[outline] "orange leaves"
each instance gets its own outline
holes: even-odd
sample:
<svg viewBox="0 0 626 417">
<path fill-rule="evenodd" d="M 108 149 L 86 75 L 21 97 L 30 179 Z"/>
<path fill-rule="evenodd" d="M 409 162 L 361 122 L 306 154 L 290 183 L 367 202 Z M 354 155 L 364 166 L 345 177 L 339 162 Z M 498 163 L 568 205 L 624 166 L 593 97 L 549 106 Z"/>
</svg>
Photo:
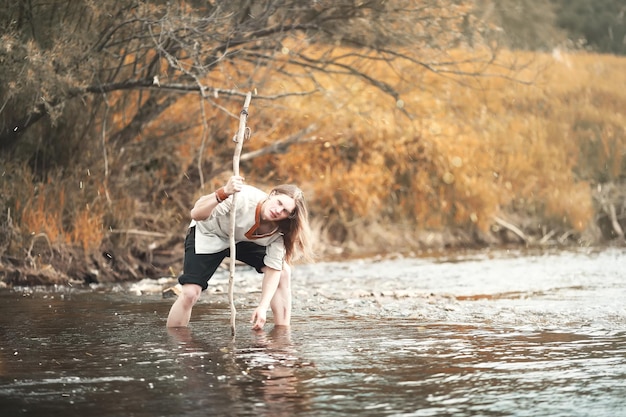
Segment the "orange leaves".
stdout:
<svg viewBox="0 0 626 417">
<path fill-rule="evenodd" d="M 265 189 L 282 182 L 296 182 L 304 189 L 313 219 L 323 224 L 328 235 L 340 240 L 354 238 L 377 224 L 401 224 L 420 229 L 458 228 L 487 231 L 501 212 L 515 214 L 522 218 L 582 231 L 594 220 L 590 184 L 624 176 L 626 94 L 610 86 L 626 84 L 624 63 L 616 62 L 615 72 L 602 63 L 604 57 L 566 56 L 567 65 L 546 55 L 504 52 L 506 59 L 528 62 L 521 74 L 525 80 L 538 79 L 536 84 L 519 83 L 496 77 L 469 79 L 417 70 L 395 61 L 362 64 L 359 68 L 402 93 L 396 100 L 367 82 L 341 74 L 317 74 L 313 76 L 274 75 L 258 93 L 268 95 L 319 88 L 317 94 L 272 100 L 252 99 L 249 123 L 253 133 L 243 152 L 259 150 L 291 136 L 314 124 L 319 127 L 301 143 L 294 144 L 277 154 L 265 155 L 242 164 L 242 170 L 248 181 Z M 162 140 L 161 145 L 174 150 L 143 174 L 152 180 L 155 187 L 174 175 L 195 168 L 199 157 L 211 168 L 231 162 L 235 119 L 223 117 L 223 109 L 205 103 L 203 124 L 198 96 L 188 96 L 170 108 L 164 116 L 144 129 L 142 140 Z M 49 234 L 52 241 L 64 236 L 85 248 L 102 238 L 104 213 L 82 201 L 72 213 L 73 228 L 62 222 L 63 211 L 56 208 L 49 197 L 38 196 L 30 202 L 35 209 L 22 220 L 29 230 Z M 318 45 L 307 53 L 313 56 L 341 54 L 341 60 L 357 59 L 346 49 L 325 49 Z M 461 61 L 467 53 L 464 70 L 474 69 L 470 54 L 459 49 L 448 53 Z M 218 99 L 214 102 L 236 114 L 242 103 Z M 237 84 L 236 73 L 213 74 L 216 80 Z M 135 95 L 127 110 L 131 115 L 142 98 Z M 593 71 L 602 74 L 603 79 L 591 84 Z M 164 136 L 174 126 L 183 126 L 172 134 Z M 493 74 L 505 75 L 502 68 L 494 68 Z M 220 178 L 206 178 L 207 182 L 219 183 Z"/>
<path fill-rule="evenodd" d="M 602 158 L 594 161 L 588 158 L 594 154 L 580 155 L 576 143 L 567 132 L 572 126 L 572 116 L 581 100 L 571 101 L 571 107 L 564 106 L 560 95 L 565 89 L 554 79 L 549 83 L 526 85 L 500 79 L 481 79 L 481 93 L 448 79 L 440 78 L 427 85 L 434 88 L 406 90 L 403 99 L 406 109 L 420 116 L 412 122 L 397 118 L 386 104 L 386 96 L 367 95 L 365 87 L 362 100 L 351 101 L 358 108 L 366 108 L 378 118 L 365 124 L 370 129 L 363 137 L 377 139 L 357 142 L 357 158 L 341 158 L 374 191 L 386 181 L 398 196 L 396 215 L 402 212 L 423 224 L 433 226 L 474 224 L 485 231 L 499 211 L 514 209 L 561 219 L 578 230 L 584 229 L 592 219 L 593 210 L 588 185 L 573 173 L 582 166 L 605 167 L 612 178 L 623 174 L 624 124 L 611 123 L 611 119 L 623 121 L 624 96 L 619 100 L 616 93 L 593 92 L 586 100 L 595 104 L 595 114 L 589 105 L 588 118 L 597 113 L 597 120 L 591 143 L 595 143 L 595 154 Z M 428 163 L 412 166 L 410 153 L 401 151 L 397 141 L 407 129 L 419 132 L 422 144 L 426 144 Z M 361 134 L 358 113 L 353 111 L 351 119 L 340 111 L 334 117 L 334 123 L 344 126 L 344 135 Z M 525 78 L 532 79 L 532 70 L 537 77 L 546 67 L 545 56 L 532 57 L 527 55 L 521 58 L 532 64 L 524 69 Z M 369 148 L 386 154 L 385 170 L 363 157 Z M 380 177 L 363 175 L 359 164 L 364 164 L 373 172 L 385 172 Z M 356 202 L 363 201 L 352 193 L 345 193 L 345 199 Z M 619 114 L 603 114 L 603 108 L 614 108 Z M 340 178 L 350 180 L 352 175 L 342 171 Z M 613 85 L 624 85 L 623 78 L 613 80 Z M 575 62 L 577 57 L 572 55 L 569 62 Z M 568 80 L 576 80 L 570 73 Z M 599 97 L 607 101 L 598 103 Z M 332 91 L 337 94 L 341 87 Z M 356 216 L 362 215 L 353 209 Z M 526 202 L 521 206 L 516 202 Z"/>
<path fill-rule="evenodd" d="M 58 195 L 53 192 L 47 192 L 48 190 L 42 186 L 40 190 L 35 194 L 33 194 L 22 213 L 20 225 L 32 235 L 41 234 L 45 234 L 48 240 L 53 244 L 64 243 L 63 210 L 65 204 L 65 192 L 60 189 Z"/>
<path fill-rule="evenodd" d="M 66 243 L 73 245 L 80 244 L 84 251 L 86 253 L 99 248 L 102 241 L 105 236 L 103 222 L 104 213 L 96 208 L 86 205 L 75 214 L 75 219 L 71 231 L 67 234 Z"/>
<path fill-rule="evenodd" d="M 22 212 L 20 226 L 32 235 L 44 234 L 52 246 L 66 244 L 71 246 L 80 245 L 87 252 L 99 247 L 104 236 L 103 219 L 104 214 L 101 209 L 86 205 L 82 208 L 74 208 L 67 200 L 67 192 L 62 188 L 58 188 L 53 184 L 39 186 Z M 71 222 L 65 220 L 70 215 Z"/>
</svg>

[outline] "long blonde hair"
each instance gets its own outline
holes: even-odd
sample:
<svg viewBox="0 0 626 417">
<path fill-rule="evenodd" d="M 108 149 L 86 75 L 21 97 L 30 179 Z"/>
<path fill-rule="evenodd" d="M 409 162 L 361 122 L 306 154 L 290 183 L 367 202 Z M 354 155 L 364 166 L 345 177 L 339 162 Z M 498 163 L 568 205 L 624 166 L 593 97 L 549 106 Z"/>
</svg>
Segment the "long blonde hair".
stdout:
<svg viewBox="0 0 626 417">
<path fill-rule="evenodd" d="M 286 253 L 285 261 L 289 262 L 296 259 L 313 260 L 313 253 L 311 247 L 311 233 L 308 218 L 308 210 L 304 199 L 304 195 L 300 188 L 293 184 L 284 184 L 276 186 L 269 194 L 283 194 L 294 199 L 295 203 L 294 212 L 288 218 L 278 222 L 278 227 L 283 236 Z"/>
</svg>

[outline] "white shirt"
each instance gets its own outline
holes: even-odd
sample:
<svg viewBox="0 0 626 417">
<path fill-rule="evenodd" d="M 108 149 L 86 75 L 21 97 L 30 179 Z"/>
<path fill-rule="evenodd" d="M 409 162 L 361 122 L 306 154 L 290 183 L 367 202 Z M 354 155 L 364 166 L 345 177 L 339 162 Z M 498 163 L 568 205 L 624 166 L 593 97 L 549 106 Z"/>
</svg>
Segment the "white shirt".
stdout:
<svg viewBox="0 0 626 417">
<path fill-rule="evenodd" d="M 266 248 L 266 254 L 264 258 L 264 264 L 272 269 L 281 270 L 285 255 L 283 235 L 277 231 L 264 235 L 254 235 L 254 231 L 260 226 L 261 205 L 268 198 L 268 194 L 252 186 L 244 185 L 236 195 L 235 238 L 236 243 L 244 241 L 253 242 Z M 207 219 L 199 221 L 192 220 L 190 227 L 196 225 L 195 249 L 197 254 L 207 254 L 219 252 L 230 247 L 230 212 L 233 205 L 233 196 L 231 195 L 216 207 Z"/>
</svg>

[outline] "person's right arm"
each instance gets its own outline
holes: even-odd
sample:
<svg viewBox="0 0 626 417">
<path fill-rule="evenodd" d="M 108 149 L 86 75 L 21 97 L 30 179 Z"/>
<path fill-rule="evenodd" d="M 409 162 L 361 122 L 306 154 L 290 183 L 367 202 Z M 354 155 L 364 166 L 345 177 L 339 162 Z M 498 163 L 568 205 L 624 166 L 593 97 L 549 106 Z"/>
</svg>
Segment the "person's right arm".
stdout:
<svg viewBox="0 0 626 417">
<path fill-rule="evenodd" d="M 218 190 L 210 194 L 200 197 L 196 202 L 190 213 L 192 219 L 198 221 L 204 220 L 208 218 L 214 209 L 218 206 L 220 202 L 217 197 L 221 194 L 227 197 L 235 193 L 240 191 L 244 180 L 242 176 L 232 176 L 223 188 L 223 194 Z"/>
</svg>

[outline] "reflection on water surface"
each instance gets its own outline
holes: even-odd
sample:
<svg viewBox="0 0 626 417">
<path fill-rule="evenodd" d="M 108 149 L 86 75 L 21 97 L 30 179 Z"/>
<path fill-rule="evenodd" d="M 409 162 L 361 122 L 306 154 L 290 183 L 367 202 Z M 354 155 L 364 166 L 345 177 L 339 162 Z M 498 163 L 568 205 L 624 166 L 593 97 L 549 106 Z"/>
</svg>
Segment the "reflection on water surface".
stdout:
<svg viewBox="0 0 626 417">
<path fill-rule="evenodd" d="M 3 416 L 199 416 L 214 415 L 237 416 L 615 416 L 626 415 L 626 278 L 622 270 L 624 251 L 608 251 L 595 254 L 576 253 L 456 260 L 452 263 L 427 260 L 363 261 L 347 264 L 331 263 L 300 267 L 294 275 L 295 317 L 292 328 L 268 328 L 263 332 L 252 332 L 243 318 L 239 322 L 236 340 L 230 337 L 229 308 L 216 293 L 204 299 L 194 312 L 191 329 L 165 330 L 164 323 L 171 302 L 154 295 L 135 296 L 123 292 L 62 290 L 42 292 L 0 292 L 0 406 Z M 257 293 L 242 291 L 258 278 L 242 272 L 240 313 L 245 317 L 253 307 Z"/>
</svg>

